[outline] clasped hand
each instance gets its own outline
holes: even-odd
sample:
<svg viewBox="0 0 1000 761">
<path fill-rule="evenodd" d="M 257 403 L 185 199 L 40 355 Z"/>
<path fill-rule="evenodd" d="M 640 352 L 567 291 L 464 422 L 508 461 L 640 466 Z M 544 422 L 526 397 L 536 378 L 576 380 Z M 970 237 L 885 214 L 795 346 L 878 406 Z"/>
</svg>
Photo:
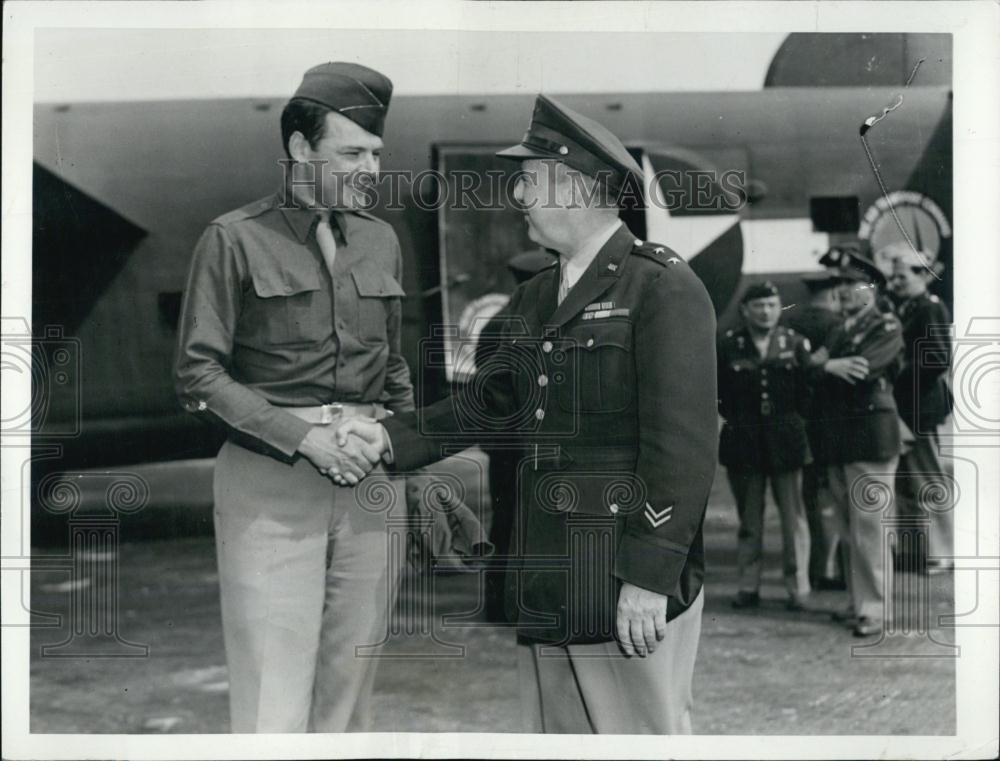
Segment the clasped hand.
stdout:
<svg viewBox="0 0 1000 761">
<path fill-rule="evenodd" d="M 336 426 L 316 426 L 311 429 L 298 450 L 310 460 L 320 473 L 329 477 L 341 486 L 353 486 L 360 482 L 378 463 L 388 447 L 387 435 L 381 425 L 371 418 L 350 418 Z"/>
</svg>

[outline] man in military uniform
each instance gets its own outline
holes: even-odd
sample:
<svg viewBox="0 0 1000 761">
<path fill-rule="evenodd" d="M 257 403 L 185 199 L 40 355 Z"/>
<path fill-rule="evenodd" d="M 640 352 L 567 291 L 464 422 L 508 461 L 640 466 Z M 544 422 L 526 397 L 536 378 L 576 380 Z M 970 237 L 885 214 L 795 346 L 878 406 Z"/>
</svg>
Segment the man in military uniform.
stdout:
<svg viewBox="0 0 1000 761">
<path fill-rule="evenodd" d="M 843 560 L 846 555 L 846 546 L 838 541 L 834 524 L 835 511 L 830 496 L 825 466 L 811 458 L 802 468 L 802 496 L 810 532 L 809 577 L 810 585 L 815 589 L 844 589 Z M 810 294 L 807 302 L 791 305 L 782 312 L 782 323 L 809 340 L 813 353 L 825 349 L 828 335 L 841 321 L 838 287 L 841 281 L 833 272 L 826 270 L 803 276 L 802 280 Z M 815 402 L 810 395 L 809 405 L 804 412 L 807 437 L 813 447 L 816 434 L 812 406 Z"/>
<path fill-rule="evenodd" d="M 619 220 L 615 201 L 628 183 L 642 183 L 642 171 L 616 137 L 597 123 L 544 96 L 538 96 L 531 124 L 521 143 L 498 154 L 522 162 L 523 173 L 514 197 L 525 208 L 529 238 L 558 253 L 560 259 L 514 292 L 496 371 L 467 393 L 379 424 L 348 420 L 339 433 L 355 432 L 393 455 L 396 470 L 410 470 L 441 458 L 443 445 L 512 441 L 524 443 L 529 453 L 518 474 L 520 497 L 511 548 L 517 559 L 508 575 L 509 609 L 517 621 L 520 684 L 526 731 L 582 733 L 690 733 L 691 683 L 700 630 L 703 569 L 702 526 L 716 461 L 715 318 L 707 291 L 688 265 L 666 247 L 639 241 Z"/>
<path fill-rule="evenodd" d="M 846 282 L 839 289 L 845 320 L 830 336 L 825 359 L 816 369 L 816 398 L 824 401 L 817 413 L 816 461 L 826 463 L 831 491 L 836 503 L 842 535 L 848 537 L 849 557 L 848 589 L 850 598 L 850 610 L 834 617 L 852 623 L 856 637 L 881 633 L 883 621 L 884 578 L 883 573 L 884 554 L 881 521 L 884 511 L 892 504 L 893 486 L 900 449 L 900 436 L 893 386 L 903 345 L 901 327 L 893 314 L 879 311 L 877 287 L 884 286 L 885 278 L 873 263 L 855 254 L 846 254 L 833 263 Z"/>
<path fill-rule="evenodd" d="M 782 310 L 780 295 L 772 282 L 752 284 L 742 296 L 741 311 L 745 326 L 728 332 L 720 342 L 718 353 L 719 410 L 726 423 L 721 431 L 719 461 L 725 467 L 737 505 L 740 522 L 738 537 L 738 591 L 732 605 L 737 608 L 758 607 L 763 554 L 765 491 L 768 480 L 779 511 L 782 532 L 784 581 L 790 610 L 802 610 L 802 599 L 809 595 L 809 531 L 801 495 L 802 467 L 809 453 L 802 414 L 808 403 L 807 373 L 810 367 L 810 341 L 778 323 Z"/>
<path fill-rule="evenodd" d="M 896 482 L 897 509 L 903 514 L 929 516 L 931 523 L 929 531 L 927 569 L 931 572 L 948 570 L 953 564 L 953 507 L 947 478 L 939 455 L 938 428 L 951 414 L 952 396 L 946 379 L 951 360 L 951 341 L 948 333 L 951 317 L 945 303 L 927 291 L 927 279 L 930 275 L 928 255 L 914 252 L 907 244 L 895 244 L 892 250 L 881 252 L 892 265 L 890 286 L 903 331 L 904 346 L 902 371 L 895 385 L 895 395 L 900 417 L 912 433 L 913 439 L 908 450 L 901 455 Z M 929 494 L 948 495 L 928 510 Z"/>
<path fill-rule="evenodd" d="M 327 474 L 355 481 L 379 456 L 355 451 L 353 459 L 336 444 L 331 422 L 356 415 L 381 416 L 414 408 L 409 370 L 400 352 L 401 252 L 392 227 L 362 211 L 363 179 L 377 172 L 392 83 L 380 73 L 356 64 L 330 63 L 311 68 L 281 115 L 282 137 L 292 172 L 277 193 L 214 220 L 195 248 L 181 318 L 175 381 L 185 408 L 223 423 L 230 434 L 217 459 L 214 478 L 215 522 L 223 622 L 230 686 L 231 727 L 234 732 L 340 731 L 365 728 L 376 659 L 355 657 L 355 647 L 380 642 L 396 585 L 387 575 L 385 514 L 371 508 L 360 491 L 338 488 Z M 390 482 L 398 504 L 404 505 L 400 485 Z"/>
</svg>

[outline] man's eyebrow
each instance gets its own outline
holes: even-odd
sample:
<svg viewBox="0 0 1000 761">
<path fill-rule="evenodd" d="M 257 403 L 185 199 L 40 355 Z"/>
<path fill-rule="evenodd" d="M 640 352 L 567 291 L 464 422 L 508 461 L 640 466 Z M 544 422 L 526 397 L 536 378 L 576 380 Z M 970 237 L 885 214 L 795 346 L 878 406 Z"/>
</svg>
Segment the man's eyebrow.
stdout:
<svg viewBox="0 0 1000 761">
<path fill-rule="evenodd" d="M 357 151 L 372 150 L 374 151 L 381 150 L 385 147 L 381 144 L 376 145 L 345 145 L 340 147 L 340 151 Z"/>
</svg>

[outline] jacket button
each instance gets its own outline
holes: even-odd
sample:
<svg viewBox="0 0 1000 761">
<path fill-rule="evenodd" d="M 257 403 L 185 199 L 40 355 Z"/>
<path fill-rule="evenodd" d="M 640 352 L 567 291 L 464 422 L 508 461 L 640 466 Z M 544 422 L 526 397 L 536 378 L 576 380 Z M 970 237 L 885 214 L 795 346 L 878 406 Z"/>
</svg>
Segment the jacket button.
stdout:
<svg viewBox="0 0 1000 761">
<path fill-rule="evenodd" d="M 553 348 L 553 344 L 549 341 L 544 341 L 541 346 L 543 353 L 550 353 Z"/>
<path fill-rule="evenodd" d="M 539 387 L 546 387 L 549 381 L 547 375 L 541 373 L 537 380 Z"/>
<path fill-rule="evenodd" d="M 541 421 L 545 417 L 545 413 L 544 409 L 540 408 L 538 408 L 535 412 L 535 416 L 537 420 Z"/>
<path fill-rule="evenodd" d="M 761 385 L 765 387 L 768 385 L 768 380 L 767 382 L 766 378 L 761 380 Z"/>
<path fill-rule="evenodd" d="M 763 399 L 767 399 L 769 396 L 767 392 L 762 392 L 761 397 Z"/>
<path fill-rule="evenodd" d="M 611 503 L 609 506 L 609 511 L 613 514 L 617 514 L 619 510 L 619 507 L 617 503 Z"/>
<path fill-rule="evenodd" d="M 593 338 L 589 338 L 586 343 L 587 348 L 588 347 L 592 347 L 594 344 L 594 340 Z"/>
</svg>

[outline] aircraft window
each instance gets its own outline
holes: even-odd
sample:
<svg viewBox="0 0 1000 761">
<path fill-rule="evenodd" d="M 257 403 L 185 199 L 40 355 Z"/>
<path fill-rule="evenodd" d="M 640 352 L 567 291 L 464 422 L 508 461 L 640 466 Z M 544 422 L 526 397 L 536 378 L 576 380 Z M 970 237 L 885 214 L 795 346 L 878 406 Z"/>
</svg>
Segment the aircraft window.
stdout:
<svg viewBox="0 0 1000 761">
<path fill-rule="evenodd" d="M 859 200 L 856 195 L 846 197 L 810 197 L 810 215 L 815 232 L 838 233 L 857 233 L 860 223 L 860 215 Z"/>
</svg>

